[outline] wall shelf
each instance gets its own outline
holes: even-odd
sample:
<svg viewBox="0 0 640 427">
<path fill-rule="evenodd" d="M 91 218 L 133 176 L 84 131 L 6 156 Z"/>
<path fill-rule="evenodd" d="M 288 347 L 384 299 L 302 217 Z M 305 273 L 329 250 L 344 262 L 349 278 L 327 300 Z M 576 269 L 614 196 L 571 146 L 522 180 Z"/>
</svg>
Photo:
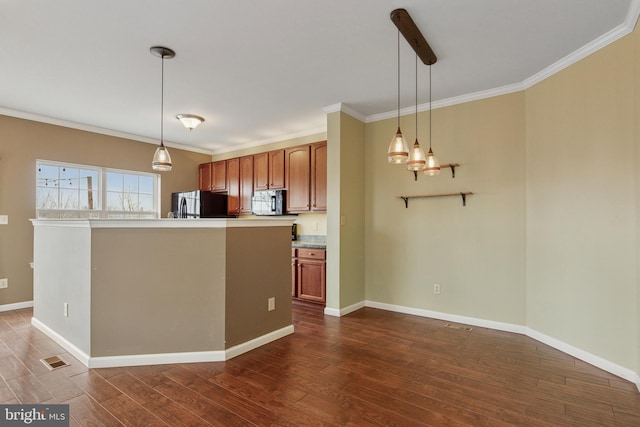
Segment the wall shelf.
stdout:
<svg viewBox="0 0 640 427">
<path fill-rule="evenodd" d="M 466 206 L 466 196 L 474 194 L 472 192 L 455 192 L 451 193 L 444 193 L 434 194 L 422 195 L 396 196 L 403 200 L 405 204 L 405 208 L 408 208 L 408 203 L 409 199 L 422 198 L 450 197 L 456 196 L 460 196 L 462 199 L 463 206 Z"/>
<path fill-rule="evenodd" d="M 448 167 L 451 169 L 452 177 L 453 178 L 455 178 L 455 168 L 461 166 L 457 163 L 451 163 L 447 164 L 443 164 L 441 165 L 441 169 Z"/>
<path fill-rule="evenodd" d="M 448 163 L 446 164 L 441 164 L 440 167 L 441 170 L 447 168 L 448 166 L 451 170 L 452 176 L 452 178 L 455 178 L 455 168 L 461 166 L 457 163 Z M 418 171 L 413 171 L 414 175 L 414 180 L 417 181 L 418 177 Z"/>
</svg>

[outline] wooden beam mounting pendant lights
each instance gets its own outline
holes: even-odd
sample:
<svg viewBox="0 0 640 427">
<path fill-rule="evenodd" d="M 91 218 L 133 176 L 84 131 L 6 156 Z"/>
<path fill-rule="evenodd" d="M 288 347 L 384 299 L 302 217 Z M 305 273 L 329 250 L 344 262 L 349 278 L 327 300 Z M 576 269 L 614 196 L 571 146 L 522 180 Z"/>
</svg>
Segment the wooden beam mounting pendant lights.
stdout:
<svg viewBox="0 0 640 427">
<path fill-rule="evenodd" d="M 391 12 L 390 17 L 392 21 L 425 65 L 431 65 L 437 62 L 437 58 L 433 51 L 420 31 L 417 27 L 407 11 L 404 9 L 396 9 Z"/>
</svg>

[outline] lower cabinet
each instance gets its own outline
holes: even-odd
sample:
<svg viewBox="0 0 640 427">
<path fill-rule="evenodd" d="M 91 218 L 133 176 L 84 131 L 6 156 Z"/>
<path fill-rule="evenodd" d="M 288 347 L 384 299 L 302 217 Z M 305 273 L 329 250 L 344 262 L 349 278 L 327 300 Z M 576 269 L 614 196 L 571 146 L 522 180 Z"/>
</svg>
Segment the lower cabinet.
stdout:
<svg viewBox="0 0 640 427">
<path fill-rule="evenodd" d="M 326 301 L 325 289 L 326 291 L 326 249 L 321 249 L 296 248 L 292 252 L 292 296 L 296 297 L 302 300 L 324 304 Z"/>
</svg>

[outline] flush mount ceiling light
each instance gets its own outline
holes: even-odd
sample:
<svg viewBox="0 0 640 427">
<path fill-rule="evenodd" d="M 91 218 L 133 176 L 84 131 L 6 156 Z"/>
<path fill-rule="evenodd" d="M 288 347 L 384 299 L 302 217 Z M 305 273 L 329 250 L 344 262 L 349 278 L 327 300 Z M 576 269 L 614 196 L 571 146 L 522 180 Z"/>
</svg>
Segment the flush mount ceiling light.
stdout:
<svg viewBox="0 0 640 427">
<path fill-rule="evenodd" d="M 155 152 L 152 162 L 152 169 L 158 171 L 171 171 L 172 167 L 172 163 L 170 155 L 163 142 L 163 127 L 164 105 L 164 59 L 170 59 L 175 57 L 175 52 L 169 48 L 158 46 L 154 46 L 150 48 L 151 54 L 161 58 L 162 62 L 161 75 L 161 122 L 160 145 Z"/>
<path fill-rule="evenodd" d="M 175 117 L 180 120 L 183 125 L 190 130 L 190 131 L 194 129 L 200 124 L 205 121 L 205 119 L 199 116 L 190 114 L 179 114 Z"/>
<path fill-rule="evenodd" d="M 417 180 L 417 172 L 423 169 L 425 174 L 432 176 L 440 172 L 440 165 L 431 148 L 431 66 L 437 62 L 437 57 L 408 13 L 405 9 L 396 9 L 391 12 L 390 17 L 393 22 L 409 44 L 414 50 L 416 54 L 416 140 L 407 161 L 408 170 L 413 171 L 415 179 Z M 417 59 L 419 56 L 424 64 L 429 66 L 429 129 L 429 153 L 425 159 L 424 151 L 420 148 L 417 137 Z M 402 163 L 400 162 L 392 162 L 391 149 L 393 145 L 393 140 L 389 150 L 388 158 L 390 163 Z M 399 123 L 399 94 L 398 96 L 398 125 Z M 399 125 L 397 133 L 400 133 Z"/>
</svg>

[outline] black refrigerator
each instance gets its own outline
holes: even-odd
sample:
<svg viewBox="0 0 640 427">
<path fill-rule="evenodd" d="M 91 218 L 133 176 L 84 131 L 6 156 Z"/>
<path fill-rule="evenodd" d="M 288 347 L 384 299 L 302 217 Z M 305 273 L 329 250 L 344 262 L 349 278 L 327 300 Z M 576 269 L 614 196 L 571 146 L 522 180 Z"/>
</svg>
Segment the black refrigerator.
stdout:
<svg viewBox="0 0 640 427">
<path fill-rule="evenodd" d="M 172 193 L 172 211 L 175 218 L 225 218 L 236 217 L 233 215 L 229 215 L 227 211 L 227 194 L 215 193 L 208 191 L 194 190 L 192 191 L 176 192 Z"/>
</svg>

